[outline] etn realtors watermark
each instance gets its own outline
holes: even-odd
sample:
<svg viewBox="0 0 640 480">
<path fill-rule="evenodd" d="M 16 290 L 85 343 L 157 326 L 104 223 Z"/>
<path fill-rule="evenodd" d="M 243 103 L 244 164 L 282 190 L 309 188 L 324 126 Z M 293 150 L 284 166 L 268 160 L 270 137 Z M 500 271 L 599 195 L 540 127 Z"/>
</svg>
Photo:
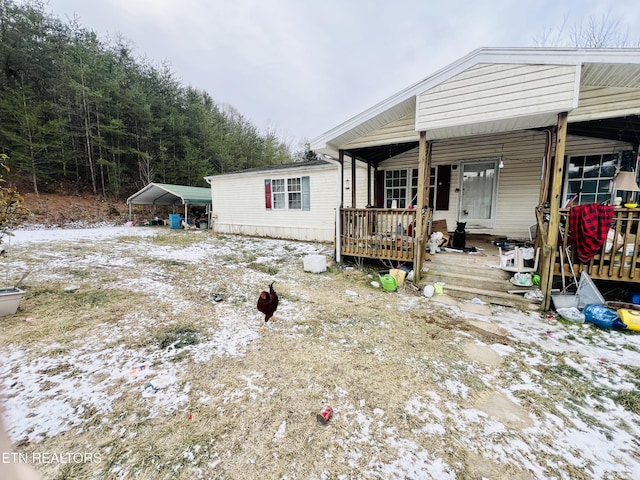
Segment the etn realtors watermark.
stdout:
<svg viewBox="0 0 640 480">
<path fill-rule="evenodd" d="M 6 452 L 0 452 L 0 463 L 7 464 L 25 463 L 32 464 L 73 464 L 96 463 L 100 463 L 102 459 L 99 452 L 94 453 L 88 452 L 34 452 L 28 453 Z"/>
</svg>

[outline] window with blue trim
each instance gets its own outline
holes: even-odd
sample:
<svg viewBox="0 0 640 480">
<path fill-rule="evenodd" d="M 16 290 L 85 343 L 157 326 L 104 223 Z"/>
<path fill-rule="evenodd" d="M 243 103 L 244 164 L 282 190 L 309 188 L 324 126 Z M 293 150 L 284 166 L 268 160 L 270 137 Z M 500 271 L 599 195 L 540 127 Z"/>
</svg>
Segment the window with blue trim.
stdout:
<svg viewBox="0 0 640 480">
<path fill-rule="evenodd" d="M 310 211 L 310 177 L 306 176 L 301 177 L 295 177 L 275 179 L 265 179 L 265 208 L 268 210 L 295 210 Z"/>
</svg>

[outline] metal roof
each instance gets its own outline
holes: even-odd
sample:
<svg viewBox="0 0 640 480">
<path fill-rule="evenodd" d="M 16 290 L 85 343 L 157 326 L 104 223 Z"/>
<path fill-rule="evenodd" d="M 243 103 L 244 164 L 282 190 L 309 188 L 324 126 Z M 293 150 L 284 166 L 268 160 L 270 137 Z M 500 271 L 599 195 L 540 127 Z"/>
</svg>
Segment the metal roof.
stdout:
<svg viewBox="0 0 640 480">
<path fill-rule="evenodd" d="M 162 205 L 211 205 L 212 201 L 211 188 L 167 184 L 157 183 L 151 183 L 127 199 L 127 204 Z"/>
</svg>

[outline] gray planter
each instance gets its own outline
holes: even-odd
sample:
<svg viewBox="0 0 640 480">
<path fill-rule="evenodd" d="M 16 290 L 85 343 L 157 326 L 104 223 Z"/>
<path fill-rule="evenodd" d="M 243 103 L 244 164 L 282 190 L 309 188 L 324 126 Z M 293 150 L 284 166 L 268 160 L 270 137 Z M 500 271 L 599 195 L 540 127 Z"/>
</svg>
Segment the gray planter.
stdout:
<svg viewBox="0 0 640 480">
<path fill-rule="evenodd" d="M 13 287 L 7 288 L 0 288 L 0 317 L 15 314 L 17 310 L 21 300 L 25 292 L 19 288 Z"/>
</svg>

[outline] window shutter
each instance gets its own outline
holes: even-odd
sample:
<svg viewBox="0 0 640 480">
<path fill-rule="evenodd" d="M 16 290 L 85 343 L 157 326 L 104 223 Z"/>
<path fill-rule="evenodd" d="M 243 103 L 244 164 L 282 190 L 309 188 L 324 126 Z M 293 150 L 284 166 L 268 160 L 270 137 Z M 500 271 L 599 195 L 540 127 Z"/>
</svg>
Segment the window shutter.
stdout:
<svg viewBox="0 0 640 480">
<path fill-rule="evenodd" d="M 265 186 L 265 208 L 268 209 L 272 209 L 271 180 L 266 178 L 264 182 Z"/>
<path fill-rule="evenodd" d="M 301 178 L 302 182 L 302 211 L 310 211 L 310 176 L 304 176 Z"/>
</svg>

